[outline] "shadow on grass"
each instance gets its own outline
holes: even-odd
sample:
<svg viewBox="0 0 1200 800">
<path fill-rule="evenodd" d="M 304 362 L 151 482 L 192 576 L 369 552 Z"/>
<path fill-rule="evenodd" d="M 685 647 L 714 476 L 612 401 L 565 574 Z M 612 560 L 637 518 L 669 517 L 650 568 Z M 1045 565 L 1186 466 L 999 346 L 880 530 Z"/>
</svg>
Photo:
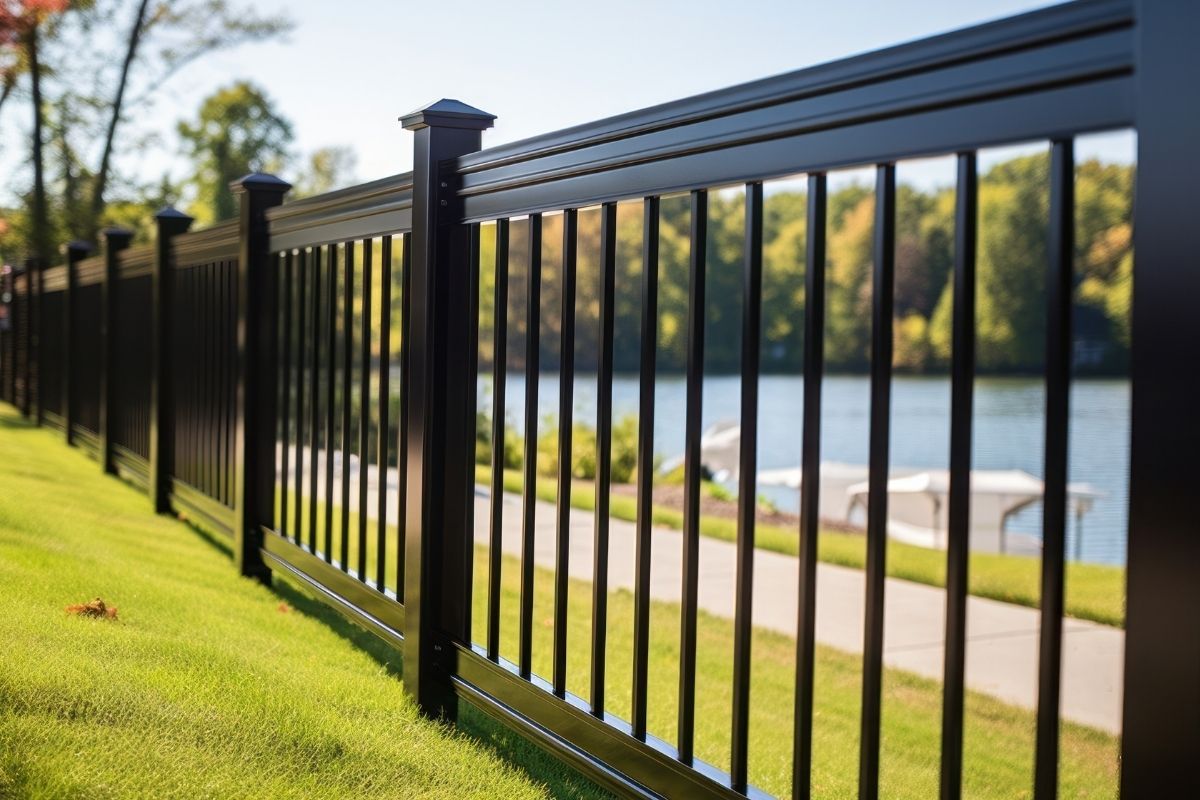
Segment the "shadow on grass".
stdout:
<svg viewBox="0 0 1200 800">
<path fill-rule="evenodd" d="M 471 739 L 474 743 L 491 751 L 545 788 L 552 797 L 592 798 L 609 797 L 608 793 L 548 753 L 464 701 L 460 701 L 457 725 L 452 728 Z M 286 579 L 277 576 L 272 585 L 273 592 L 297 611 L 320 622 L 358 649 L 364 652 L 396 679 L 402 677 L 403 655 L 372 632 L 360 627 L 336 610 L 308 594 Z"/>
<path fill-rule="evenodd" d="M 32 421 L 25 419 L 19 415 L 21 413 L 15 407 L 9 406 L 8 409 L 13 413 L 9 414 L 0 414 L 0 429 L 33 430 L 37 428 Z"/>
</svg>

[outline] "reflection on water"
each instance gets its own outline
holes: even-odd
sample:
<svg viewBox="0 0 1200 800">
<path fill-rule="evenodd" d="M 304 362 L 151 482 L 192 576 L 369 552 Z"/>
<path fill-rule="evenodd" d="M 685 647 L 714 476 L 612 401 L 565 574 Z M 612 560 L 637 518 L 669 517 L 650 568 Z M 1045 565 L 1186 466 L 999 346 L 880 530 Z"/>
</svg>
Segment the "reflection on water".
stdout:
<svg viewBox="0 0 1200 800">
<path fill-rule="evenodd" d="M 1084 519 L 1081 549 L 1084 561 L 1124 564 L 1126 549 L 1130 382 L 1123 380 L 1077 380 L 1071 394 L 1070 481 L 1090 484 L 1104 493 Z M 974 464 L 975 469 L 1021 469 L 1040 478 L 1043 473 L 1044 383 L 1027 378 L 981 378 L 975 389 Z M 946 377 L 896 377 L 893 381 L 891 459 L 893 467 L 944 468 L 948 467 L 950 387 Z M 828 376 L 824 382 L 822 459 L 864 465 L 867 461 L 869 410 L 867 376 Z M 763 376 L 760 386 L 759 468 L 793 467 L 799 463 L 803 378 L 796 376 Z M 683 450 L 682 424 L 686 405 L 684 376 L 659 376 L 656 388 L 655 450 L 669 457 Z M 739 377 L 717 376 L 705 380 L 703 413 L 704 427 L 718 421 L 739 418 Z M 614 416 L 637 413 L 638 379 L 633 374 L 615 377 L 613 391 Z M 577 421 L 595 423 L 595 375 L 576 375 L 575 412 Z M 507 389 L 508 417 L 513 430 L 522 431 L 524 377 L 510 374 Z M 539 417 L 558 412 L 558 375 L 544 372 L 539 383 Z M 1042 507 L 1036 503 L 1009 519 L 1010 530 L 1039 536 Z M 781 508 L 795 510 L 799 501 L 796 492 L 781 490 L 769 494 Z M 490 378 L 480 379 L 480 409 L 490 407 Z M 1074 555 L 1079 531 L 1074 520 L 1069 521 L 1067 550 Z"/>
</svg>

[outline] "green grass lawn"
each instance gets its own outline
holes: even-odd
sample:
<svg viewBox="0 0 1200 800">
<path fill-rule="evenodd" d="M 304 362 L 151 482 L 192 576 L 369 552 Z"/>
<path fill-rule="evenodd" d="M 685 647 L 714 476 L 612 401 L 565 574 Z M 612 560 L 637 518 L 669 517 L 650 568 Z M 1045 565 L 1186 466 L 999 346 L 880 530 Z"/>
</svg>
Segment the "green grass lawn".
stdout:
<svg viewBox="0 0 1200 800">
<path fill-rule="evenodd" d="M 884 671 L 881 795 L 890 798 L 936 798 L 940 759 L 941 684 L 898 670 Z M 790 796 L 795 666 L 795 639 L 756 628 L 752 646 L 750 746 L 750 781 L 777 796 Z M 972 691 L 967 694 L 963 797 L 1003 799 L 1032 797 L 1035 714 Z M 819 647 L 815 670 L 814 795 L 823 798 L 857 797 L 861 680 L 861 657 Z M 730 750 L 733 624 L 728 620 L 701 613 L 698 619 L 697 757 L 728 771 Z M 1118 739 L 1072 723 L 1062 724 L 1060 796 L 1074 798 L 1115 798 L 1118 793 Z M 652 603 L 648 724 L 650 732 L 674 744 L 676 736 L 680 610 L 678 604 Z M 628 720 L 631 690 L 633 596 L 624 590 L 610 594 L 606 661 L 608 710 Z M 568 690 L 586 698 L 589 691 L 591 616 L 591 584 L 572 580 L 569 590 L 568 631 Z M 553 641 L 553 573 L 539 568 L 535 573 L 534 673 L 550 676 Z M 519 561 L 506 557 L 502 571 L 501 656 L 516 661 L 518 651 Z M 483 643 L 486 629 L 486 550 L 476 548 L 473 639 Z"/>
<path fill-rule="evenodd" d="M 235 577 L 227 551 L 194 529 L 149 513 L 145 497 L 114 479 L 100 477 L 96 464 L 49 432 L 33 430 L 5 409 L 0 412 L 0 636 L 6 645 L 0 657 L 0 796 L 366 797 L 371 796 L 599 796 L 599 790 L 552 758 L 467 707 L 457 730 L 421 719 L 401 689 L 398 655 L 308 597 L 278 581 L 275 591 Z M 938 683 L 890 669 L 885 672 L 882 789 L 885 797 L 916 798 L 936 795 L 941 695 Z M 1030 796 L 1034 715 L 973 692 L 967 698 L 965 797 L 1006 798 Z M 795 644 L 791 638 L 757 630 L 753 639 L 751 778 L 762 789 L 785 796 L 789 793 Z M 857 778 L 860 658 L 823 648 L 817 659 L 814 785 L 820 798 L 853 797 Z M 727 770 L 729 749 L 732 626 L 728 620 L 700 615 L 696 744 L 699 757 Z M 1071 723 L 1062 726 L 1062 796 L 1094 798 L 1116 796 L 1117 740 Z M 650 731 L 671 742 L 675 739 L 679 614 L 676 604 L 655 603 L 651 609 Z M 632 596 L 621 590 L 610 597 L 607 664 L 609 709 L 627 718 L 630 692 Z M 569 593 L 569 689 L 586 697 L 590 654 L 590 586 L 574 580 Z M 552 643 L 552 574 L 536 570 L 534 671 L 549 675 Z M 515 656 L 519 594 L 517 561 L 505 558 L 501 606 L 504 656 Z M 97 595 L 120 607 L 120 622 L 90 621 L 66 616 L 62 607 Z M 476 590 L 473 623 L 482 632 L 485 592 Z M 483 583 L 483 551 L 478 550 L 477 587 Z"/>
<path fill-rule="evenodd" d="M 896 670 L 885 671 L 881 791 L 886 797 L 917 798 L 937 796 L 940 746 L 940 683 Z M 793 638 L 758 630 L 753 645 L 751 743 L 751 779 L 757 786 L 782 797 L 790 793 L 796 643 Z M 980 694 L 967 694 L 965 797 L 998 798 L 1029 797 L 1033 767 L 1035 715 Z M 861 679 L 861 658 L 823 647 L 817 658 L 814 786 L 818 797 L 839 798 L 856 796 Z M 699 618 L 697 754 L 725 771 L 729 768 L 733 637 L 731 621 L 702 613 Z M 1062 725 L 1062 796 L 1076 798 L 1116 797 L 1118 740 L 1080 725 Z M 676 735 L 680 608 L 676 603 L 652 604 L 649 730 L 672 744 Z M 633 598 L 627 590 L 610 594 L 607 659 L 609 710 L 627 720 L 630 712 Z M 589 697 L 591 614 L 591 584 L 585 581 L 570 581 L 568 615 L 569 690 L 582 697 Z M 550 676 L 553 641 L 553 572 L 535 569 L 534 620 L 534 671 L 545 677 Z M 501 654 L 512 662 L 518 659 L 519 559 L 503 558 L 501 613 Z M 486 637 L 486 547 L 476 547 L 472 626 L 474 641 L 482 643 Z M 375 575 L 377 529 L 373 521 L 368 525 L 367 574 Z M 340 561 L 340 508 L 334 508 L 334 562 Z M 350 564 L 357 563 L 357 536 L 350 535 Z M 357 513 L 350 513 L 350 531 L 357 532 Z M 318 542 L 324 542 L 323 522 L 317 528 Z M 324 520 L 324 504 L 318 503 L 318 520 Z M 308 522 L 300 526 L 307 542 Z M 391 527 L 387 540 L 396 539 Z"/>
<path fill-rule="evenodd" d="M 1066 613 L 1072 617 L 1123 627 L 1125 610 L 1125 570 L 1119 567 L 1071 562 L 1066 567 Z M 1041 559 L 1032 557 L 979 553 L 971 553 L 969 569 L 969 592 L 973 595 L 1037 608 L 1040 596 Z M 946 553 L 889 540 L 887 551 L 887 572 L 889 576 L 938 587 L 945 586 Z M 865 566 L 865 538 L 860 534 L 822 530 L 819 537 L 818 556 L 821 561 L 859 569 Z M 756 547 L 789 555 L 797 555 L 800 549 L 797 530 L 761 523 L 756 528 Z M 736 523 L 729 519 L 701 515 L 701 535 L 728 541 L 736 541 Z M 636 522 L 636 505 L 633 497 L 613 494 L 610 500 L 611 517 Z M 594 484 L 589 481 L 576 481 L 571 500 L 574 508 L 594 510 Z M 655 505 L 652 516 L 655 524 L 675 529 L 682 529 L 683 514 L 673 509 Z M 550 502 L 556 501 L 557 483 L 549 479 L 540 479 L 536 486 L 538 498 Z M 505 491 L 520 493 L 523 485 L 522 475 L 517 470 L 505 470 Z M 490 468 L 477 465 L 476 481 L 490 486 Z"/>
<path fill-rule="evenodd" d="M 0 405 L 0 729 L 0 798 L 245 797 L 300 798 L 395 797 L 596 797 L 604 794 L 572 771 L 475 711 L 465 711 L 458 730 L 421 718 L 402 690 L 399 656 L 306 596 L 278 582 L 276 591 L 236 577 L 228 554 L 184 524 L 149 513 L 146 497 L 113 478 L 101 478 L 97 465 L 49 431 L 34 430 Z M 117 622 L 69 617 L 63 607 L 99 596 L 120 609 Z"/>
</svg>

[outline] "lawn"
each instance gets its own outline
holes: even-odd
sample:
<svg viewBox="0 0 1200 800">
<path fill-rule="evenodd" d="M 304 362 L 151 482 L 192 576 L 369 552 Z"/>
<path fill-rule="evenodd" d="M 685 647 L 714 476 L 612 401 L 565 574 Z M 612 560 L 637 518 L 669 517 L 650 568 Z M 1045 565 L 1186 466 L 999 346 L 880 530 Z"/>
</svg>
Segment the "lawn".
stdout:
<svg viewBox="0 0 1200 800">
<path fill-rule="evenodd" d="M 423 719 L 403 692 L 398 655 L 304 595 L 279 582 L 275 591 L 235 576 L 227 551 L 180 522 L 150 514 L 145 496 L 111 478 L 100 477 L 97 465 L 49 431 L 34 430 L 0 405 L 0 642 L 0 797 L 335 798 L 358 797 L 597 797 L 603 793 L 552 758 L 474 711 L 466 711 L 458 730 Z M 67 616 L 64 607 L 99 596 L 119 609 L 116 622 Z"/>
<path fill-rule="evenodd" d="M 285 584 L 272 590 L 234 577 L 227 552 L 195 529 L 148 513 L 145 497 L 114 479 L 101 477 L 94 462 L 62 445 L 58 435 L 32 429 L 0 410 L 0 633 L 7 645 L 0 662 L 0 796 L 273 796 L 280 797 L 403 796 L 598 796 L 596 787 L 478 713 L 465 708 L 457 731 L 420 719 L 401 689 L 397 654 Z M 882 793 L 892 798 L 936 795 L 941 696 L 938 683 L 889 669 L 885 672 Z M 762 789 L 785 796 L 789 793 L 795 642 L 787 637 L 756 630 L 753 640 L 751 778 Z M 1030 796 L 1034 715 L 972 692 L 968 697 L 964 796 L 1005 798 Z M 814 786 L 819 797 L 854 797 L 859 724 L 860 658 L 822 648 L 817 659 Z M 728 769 L 732 625 L 704 614 L 699 619 L 697 747 L 699 757 Z M 1062 795 L 1088 798 L 1116 796 L 1117 740 L 1088 728 L 1062 725 Z M 678 674 L 679 606 L 656 602 L 651 609 L 650 732 L 673 742 Z M 608 663 L 610 710 L 627 718 L 631 665 L 632 596 L 616 591 L 609 602 Z M 572 581 L 569 596 L 569 689 L 587 696 L 590 586 Z M 534 671 L 548 675 L 552 645 L 552 574 L 536 570 Z M 504 656 L 515 656 L 519 591 L 517 561 L 505 558 L 501 607 Z M 119 622 L 69 618 L 62 608 L 98 594 L 121 609 Z M 481 630 L 485 592 L 475 591 L 474 626 Z"/>
<path fill-rule="evenodd" d="M 924 799 L 937 796 L 940 758 L 941 684 L 898 670 L 884 670 L 881 797 Z M 752 645 L 750 748 L 751 783 L 777 796 L 790 797 L 796 640 L 756 628 Z M 1035 714 L 972 691 L 967 694 L 963 797 L 1004 799 L 1032 797 Z M 821 646 L 815 665 L 814 797 L 848 798 L 857 796 L 861 679 L 861 657 Z M 728 771 L 730 751 L 733 622 L 703 613 L 698 617 L 697 757 Z M 1115 798 L 1118 794 L 1118 739 L 1071 723 L 1062 723 L 1060 796 L 1074 798 Z M 648 727 L 651 733 L 673 743 L 676 735 L 680 615 L 678 604 L 652 603 Z M 606 690 L 609 711 L 629 719 L 631 689 L 633 596 L 624 590 L 610 594 L 607 631 Z M 590 664 L 591 584 L 572 580 L 569 589 L 568 632 L 568 690 L 587 698 Z M 533 671 L 541 676 L 551 675 L 553 639 L 553 573 L 539 568 L 535 573 Z M 518 560 L 506 557 L 502 570 L 501 655 L 516 662 L 520 587 Z M 476 548 L 473 639 L 485 641 L 486 601 L 486 551 Z"/>
<path fill-rule="evenodd" d="M 881 783 L 883 797 L 912 798 L 936 797 L 940 748 L 940 683 L 897 670 L 885 673 Z M 972 691 L 966 701 L 964 796 L 975 798 L 1016 798 L 1029 796 L 1033 769 L 1035 715 Z M 779 796 L 789 796 L 794 700 L 795 640 L 759 629 L 753 642 L 751 745 L 751 779 L 759 787 Z M 856 796 L 862 659 L 830 648 L 819 648 L 815 673 L 816 710 L 813 781 L 817 797 L 838 798 Z M 729 769 L 733 635 L 730 621 L 702 613 L 698 620 L 697 755 L 722 769 Z M 1079 725 L 1062 725 L 1062 797 L 1111 798 L 1117 796 L 1118 742 L 1114 737 Z M 677 712 L 680 612 L 678 604 L 652 603 L 649 730 L 673 744 Z M 610 594 L 607 663 L 608 710 L 628 720 L 631 689 L 633 596 L 627 590 Z M 591 584 L 585 581 L 570 581 L 568 611 L 568 689 L 585 699 L 589 694 L 591 615 Z M 550 676 L 553 641 L 553 572 L 535 569 L 533 671 L 544 677 Z M 520 561 L 505 556 L 502 569 L 501 654 L 512 662 L 517 660 Z M 486 547 L 475 548 L 472 630 L 475 642 L 486 640 Z M 349 563 L 357 563 L 357 514 L 350 512 Z M 374 575 L 376 528 L 373 521 L 368 527 L 367 572 Z M 333 561 L 340 561 L 340 508 L 334 508 Z M 324 523 L 317 526 L 317 542 L 324 542 Z M 317 502 L 318 520 L 324 519 L 325 505 Z M 389 526 L 388 543 L 395 540 L 395 530 Z M 300 526 L 307 542 L 308 525 Z"/>
<path fill-rule="evenodd" d="M 1066 612 L 1068 616 L 1120 627 L 1124 625 L 1125 573 L 1121 567 L 1071 562 L 1066 567 Z M 1040 597 L 1041 559 L 1031 557 L 972 552 L 969 567 L 969 592 L 973 595 L 1036 608 Z M 889 540 L 887 550 L 887 572 L 889 576 L 938 587 L 945 586 L 946 553 Z M 824 562 L 861 569 L 865 566 L 865 539 L 861 534 L 822 530 L 819 535 L 818 558 Z M 798 531 L 761 522 L 756 527 L 756 547 L 789 555 L 799 553 Z M 737 530 L 734 520 L 702 515 L 700 525 L 702 535 L 735 542 Z M 635 498 L 614 493 L 610 500 L 611 517 L 636 522 Z M 594 484 L 589 481 L 576 481 L 572 494 L 572 506 L 585 510 L 594 510 Z M 656 505 L 652 513 L 654 524 L 675 529 L 682 529 L 683 517 L 681 511 Z M 538 498 L 548 502 L 556 502 L 557 482 L 541 478 L 536 485 Z M 504 479 L 505 491 L 520 493 L 524 479 L 519 471 L 506 469 Z M 485 466 L 476 466 L 476 481 L 490 486 L 490 469 Z"/>
</svg>

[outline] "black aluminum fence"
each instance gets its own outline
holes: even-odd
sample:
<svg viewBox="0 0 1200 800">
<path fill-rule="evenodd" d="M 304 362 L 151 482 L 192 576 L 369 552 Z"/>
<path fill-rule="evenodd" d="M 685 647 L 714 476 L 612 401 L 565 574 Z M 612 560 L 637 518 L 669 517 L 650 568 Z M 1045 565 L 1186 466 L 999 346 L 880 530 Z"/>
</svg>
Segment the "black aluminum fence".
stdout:
<svg viewBox="0 0 1200 800">
<path fill-rule="evenodd" d="M 231 537 L 241 573 L 267 578 L 273 570 L 295 578 L 347 615 L 403 649 L 406 687 L 423 709 L 453 716 L 458 700 L 472 702 L 583 769 L 611 789 L 629 795 L 748 797 L 757 389 L 761 346 L 764 180 L 807 175 L 805 397 L 795 407 L 803 432 L 793 795 L 810 796 L 828 170 L 869 165 L 875 172 L 871 409 L 859 796 L 879 796 L 897 161 L 935 155 L 957 156 L 948 550 L 941 796 L 961 796 L 978 185 L 976 153 L 982 147 L 1048 139 L 1051 143 L 1046 345 L 1045 496 L 1036 768 L 1032 783 L 1038 799 L 1058 794 L 1074 212 L 1074 139 L 1086 133 L 1131 127 L 1139 133 L 1133 310 L 1133 420 L 1122 790 L 1128 796 L 1200 796 L 1200 538 L 1190 506 L 1199 471 L 1200 426 L 1191 406 L 1196 384 L 1175 354 L 1200 337 L 1194 187 L 1200 185 L 1200 104 L 1186 98 L 1199 67 L 1200 6 L 1126 0 L 1083 1 L 480 151 L 481 132 L 494 118 L 455 101 L 443 101 L 402 118 L 415 137 L 414 173 L 280 206 L 288 186 L 270 176 L 254 175 L 241 181 L 239 219 L 199 233 L 185 233 L 189 220 L 169 209 L 154 248 L 122 252 L 129 238 L 109 231 L 105 256 L 81 260 L 73 249 L 64 274 L 54 268 L 11 275 L 15 297 L 1 383 L 7 399 L 52 422 L 60 417 L 79 442 L 93 439 L 101 463 L 143 478 L 159 510 L 178 510 Z M 629 719 L 609 711 L 606 669 L 617 201 L 642 206 L 639 464 L 651 464 L 661 205 L 665 195 L 685 194 L 690 204 L 683 582 L 676 737 L 673 745 L 647 732 L 652 470 L 639 471 L 633 627 L 634 655 Z M 740 474 L 729 769 L 701 763 L 695 755 L 705 249 L 709 190 L 740 185 L 745 190 Z M 525 431 L 536 431 L 544 239 L 550 214 L 562 246 L 549 268 L 556 273 L 561 394 L 552 670 L 546 679 L 533 673 L 535 436 L 525 437 L 519 639 L 515 663 L 501 656 L 500 573 L 509 292 L 522 292 L 525 308 Z M 592 635 L 587 641 L 568 641 L 566 603 L 579 214 L 599 212 L 598 393 Z M 484 622 L 481 642 L 472 638 L 476 383 L 481 335 L 493 341 L 493 442 Z M 590 654 L 586 698 L 567 692 L 570 649 Z M 480 331 L 480 269 L 495 271 L 492 329 Z M 481 225 L 495 255 L 481 265 Z"/>
</svg>

